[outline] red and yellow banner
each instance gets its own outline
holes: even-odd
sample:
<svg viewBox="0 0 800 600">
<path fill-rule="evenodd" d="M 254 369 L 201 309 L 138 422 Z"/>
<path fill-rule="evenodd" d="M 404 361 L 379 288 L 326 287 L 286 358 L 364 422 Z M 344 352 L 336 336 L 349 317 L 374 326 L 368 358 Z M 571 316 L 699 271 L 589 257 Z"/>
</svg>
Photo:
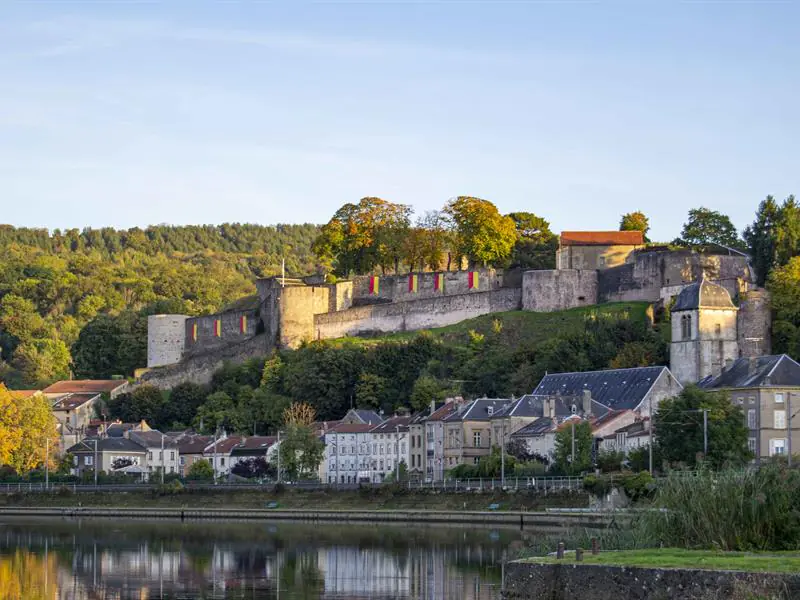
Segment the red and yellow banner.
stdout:
<svg viewBox="0 0 800 600">
<path fill-rule="evenodd" d="M 408 291 L 414 293 L 418 291 L 418 274 L 410 274 L 408 282 Z"/>
<path fill-rule="evenodd" d="M 369 282 L 369 293 L 373 295 L 379 294 L 379 277 L 375 276 L 371 276 Z"/>
<path fill-rule="evenodd" d="M 214 322 L 214 333 L 215 337 L 221 337 L 221 320 L 217 318 Z"/>
<path fill-rule="evenodd" d="M 243 314 L 240 318 L 240 332 L 244 335 L 247 331 L 247 316 Z"/>
<path fill-rule="evenodd" d="M 198 336 L 198 327 L 197 323 L 193 323 L 192 326 L 192 341 L 196 343 Z"/>
<path fill-rule="evenodd" d="M 434 281 L 434 291 L 444 291 L 444 273 L 436 273 Z"/>
<path fill-rule="evenodd" d="M 469 289 L 478 289 L 479 285 L 479 272 L 469 272 L 468 283 Z"/>
</svg>

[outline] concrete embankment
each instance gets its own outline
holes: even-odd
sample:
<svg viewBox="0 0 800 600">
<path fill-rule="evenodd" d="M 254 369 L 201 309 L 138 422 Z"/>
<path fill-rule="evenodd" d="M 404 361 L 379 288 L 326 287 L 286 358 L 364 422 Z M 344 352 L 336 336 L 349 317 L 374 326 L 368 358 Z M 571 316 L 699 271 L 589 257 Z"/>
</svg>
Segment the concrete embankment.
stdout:
<svg viewBox="0 0 800 600">
<path fill-rule="evenodd" d="M 541 529 L 550 528 L 556 530 L 571 527 L 603 528 L 614 519 L 611 515 L 600 513 L 565 513 L 498 511 L 360 510 L 265 509 L 210 508 L 192 507 L 179 508 L 81 507 L 22 507 L 7 506 L 0 508 L 0 516 L 78 518 L 90 517 L 107 518 L 204 520 L 224 519 L 323 522 L 346 522 L 464 524 L 510 526 Z"/>
<path fill-rule="evenodd" d="M 759 598 L 792 599 L 800 597 L 800 573 L 757 573 L 692 569 L 668 569 L 629 567 L 567 563 L 563 564 L 540 564 L 522 561 L 516 561 L 506 564 L 503 597 L 507 600 L 618 600 L 622 599 L 679 600 L 703 600 Z"/>
</svg>

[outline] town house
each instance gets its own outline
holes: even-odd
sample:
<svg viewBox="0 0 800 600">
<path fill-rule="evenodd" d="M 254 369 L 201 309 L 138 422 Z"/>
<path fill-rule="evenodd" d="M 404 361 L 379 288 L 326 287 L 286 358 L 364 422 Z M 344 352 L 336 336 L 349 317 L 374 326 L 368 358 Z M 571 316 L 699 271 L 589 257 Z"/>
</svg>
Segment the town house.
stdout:
<svg viewBox="0 0 800 600">
<path fill-rule="evenodd" d="M 463 405 L 444 419 L 445 429 L 445 470 L 449 470 L 461 464 L 477 465 L 481 457 L 490 455 L 491 449 L 491 418 L 493 414 L 509 404 L 511 400 L 482 398 Z"/>
<path fill-rule="evenodd" d="M 382 482 L 388 474 L 396 471 L 400 462 L 404 462 L 407 469 L 409 464 L 409 423 L 412 417 L 404 416 L 395 416 L 374 427 L 370 432 L 371 438 L 371 481 L 375 483 Z"/>
</svg>

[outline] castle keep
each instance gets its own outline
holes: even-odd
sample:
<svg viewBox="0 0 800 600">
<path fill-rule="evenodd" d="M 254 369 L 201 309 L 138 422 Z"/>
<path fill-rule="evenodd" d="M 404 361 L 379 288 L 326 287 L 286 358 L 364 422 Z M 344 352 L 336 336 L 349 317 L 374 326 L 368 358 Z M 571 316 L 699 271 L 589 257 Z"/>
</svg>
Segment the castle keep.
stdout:
<svg viewBox="0 0 800 600">
<path fill-rule="evenodd" d="M 168 388 L 182 381 L 207 382 L 222 362 L 263 355 L 278 347 L 295 348 L 305 341 L 415 330 L 445 326 L 485 314 L 515 310 L 547 312 L 617 301 L 646 301 L 666 307 L 688 287 L 702 281 L 707 286 L 696 293 L 700 301 L 675 304 L 672 352 L 679 361 L 696 365 L 678 368 L 676 375 L 685 382 L 708 375 L 727 358 L 769 353 L 769 307 L 765 291 L 755 287 L 746 255 L 722 248 L 713 253 L 646 247 L 640 232 L 563 232 L 557 254 L 557 269 L 534 271 L 481 269 L 470 271 L 421 272 L 387 276 L 360 276 L 330 284 L 315 277 L 300 279 L 269 278 L 256 280 L 257 301 L 249 308 L 196 317 L 181 315 L 152 315 L 148 321 L 148 369 L 138 381 Z M 692 318 L 693 336 L 707 336 L 702 351 L 691 345 L 698 340 L 684 335 L 687 320 Z M 709 319 L 709 311 L 714 311 L 710 332 L 698 328 Z M 719 306 L 705 306 L 702 299 L 717 296 Z"/>
</svg>

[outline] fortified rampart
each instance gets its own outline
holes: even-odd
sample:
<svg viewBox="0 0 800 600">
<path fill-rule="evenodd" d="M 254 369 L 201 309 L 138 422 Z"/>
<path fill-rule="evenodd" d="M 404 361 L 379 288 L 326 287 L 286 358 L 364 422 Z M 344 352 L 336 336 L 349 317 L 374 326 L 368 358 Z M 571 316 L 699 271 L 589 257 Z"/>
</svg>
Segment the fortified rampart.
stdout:
<svg viewBox="0 0 800 600">
<path fill-rule="evenodd" d="M 765 291 L 750 287 L 752 278 L 746 257 L 732 253 L 708 254 L 687 250 L 635 249 L 632 245 L 624 263 L 602 269 L 567 269 L 543 271 L 497 271 L 493 269 L 415 273 L 385 276 L 362 276 L 329 284 L 317 278 L 296 279 L 268 278 L 256 281 L 259 307 L 191 318 L 180 315 L 158 315 L 148 320 L 148 367 L 160 367 L 146 374 L 141 381 L 205 381 L 223 360 L 235 360 L 265 354 L 275 347 L 296 347 L 305 341 L 443 327 L 481 315 L 518 309 L 548 312 L 615 301 L 667 301 L 702 275 L 724 286 L 742 306 L 738 316 L 738 339 L 743 356 L 758 355 L 769 351 L 769 302 Z M 182 370 L 188 374 L 183 379 L 179 378 Z"/>
</svg>

